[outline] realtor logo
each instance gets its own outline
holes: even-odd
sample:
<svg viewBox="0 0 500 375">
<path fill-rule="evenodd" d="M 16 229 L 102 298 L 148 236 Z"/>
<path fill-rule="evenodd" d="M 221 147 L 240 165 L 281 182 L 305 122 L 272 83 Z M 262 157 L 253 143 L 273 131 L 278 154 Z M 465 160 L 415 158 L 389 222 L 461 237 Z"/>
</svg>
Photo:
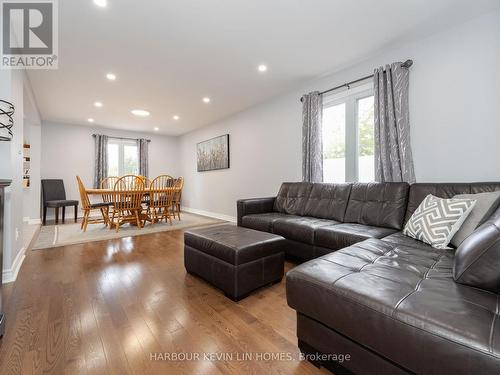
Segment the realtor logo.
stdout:
<svg viewBox="0 0 500 375">
<path fill-rule="evenodd" d="M 1 54 L 0 60 L 2 69 L 57 69 L 58 54 L 57 25 L 57 0 L 32 0 L 28 2 L 11 0 L 1 0 L 1 19 L 2 23 Z"/>
</svg>

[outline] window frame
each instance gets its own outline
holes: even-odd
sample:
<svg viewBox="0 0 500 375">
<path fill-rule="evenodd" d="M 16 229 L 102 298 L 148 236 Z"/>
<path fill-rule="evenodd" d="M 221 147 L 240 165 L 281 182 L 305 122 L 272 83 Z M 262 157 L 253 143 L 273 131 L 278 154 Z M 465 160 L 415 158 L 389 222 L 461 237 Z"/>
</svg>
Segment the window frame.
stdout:
<svg viewBox="0 0 500 375">
<path fill-rule="evenodd" d="M 345 103 L 345 183 L 355 182 L 359 182 L 359 139 L 358 112 L 358 101 L 368 97 L 374 96 L 373 83 L 369 82 L 345 90 L 340 92 L 323 96 L 323 110 L 327 108 Z"/>
<path fill-rule="evenodd" d="M 136 147 L 138 154 L 138 148 L 137 141 L 133 140 L 117 138 L 109 137 L 108 141 L 108 145 L 110 144 L 114 144 L 118 145 L 118 176 L 125 176 L 124 167 L 124 161 L 125 157 L 124 152 L 125 146 L 132 146 L 132 145 Z M 135 174 L 139 174 L 139 155 L 137 155 L 137 171 Z M 109 155 L 108 160 L 107 171 L 109 175 Z"/>
</svg>

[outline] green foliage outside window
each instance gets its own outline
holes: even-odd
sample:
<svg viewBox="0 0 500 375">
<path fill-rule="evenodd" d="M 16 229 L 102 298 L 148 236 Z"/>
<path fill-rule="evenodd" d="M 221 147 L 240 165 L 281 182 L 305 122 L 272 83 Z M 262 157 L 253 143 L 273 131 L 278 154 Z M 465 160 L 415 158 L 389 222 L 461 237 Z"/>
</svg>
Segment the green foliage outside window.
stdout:
<svg viewBox="0 0 500 375">
<path fill-rule="evenodd" d="M 359 149 L 359 156 L 370 156 L 374 155 L 374 110 L 372 105 L 368 109 L 359 114 L 359 131 L 358 135 Z M 344 158 L 346 150 L 345 136 L 339 132 L 335 132 L 330 140 L 324 144 L 323 155 L 323 159 L 331 159 Z"/>
</svg>

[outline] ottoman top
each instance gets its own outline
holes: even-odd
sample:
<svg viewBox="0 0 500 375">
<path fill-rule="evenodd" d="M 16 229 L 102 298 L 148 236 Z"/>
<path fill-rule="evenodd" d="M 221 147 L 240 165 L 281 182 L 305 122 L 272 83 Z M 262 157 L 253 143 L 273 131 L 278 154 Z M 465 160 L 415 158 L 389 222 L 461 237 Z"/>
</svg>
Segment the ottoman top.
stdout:
<svg viewBox="0 0 500 375">
<path fill-rule="evenodd" d="M 284 238 L 280 236 L 233 225 L 226 224 L 216 226 L 189 230 L 184 233 L 184 243 L 188 246 L 234 265 L 244 264 L 267 256 L 276 254 L 283 251 Z"/>
</svg>

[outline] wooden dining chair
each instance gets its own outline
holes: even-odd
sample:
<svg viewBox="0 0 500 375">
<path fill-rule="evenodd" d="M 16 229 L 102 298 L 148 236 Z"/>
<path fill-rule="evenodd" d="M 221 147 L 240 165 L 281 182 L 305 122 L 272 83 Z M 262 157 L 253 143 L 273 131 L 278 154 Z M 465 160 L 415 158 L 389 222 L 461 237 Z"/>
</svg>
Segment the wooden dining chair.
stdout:
<svg viewBox="0 0 500 375">
<path fill-rule="evenodd" d="M 172 206 L 172 210 L 174 218 L 175 220 L 176 214 L 179 221 L 180 220 L 181 220 L 180 216 L 181 208 L 181 201 L 182 191 L 184 184 L 184 179 L 182 176 L 176 179 L 174 184 L 175 192 L 173 201 Z"/>
<path fill-rule="evenodd" d="M 119 178 L 116 182 L 114 187 L 112 200 L 113 202 L 111 219 L 111 226 L 115 225 L 117 233 L 119 230 L 120 225 L 127 222 L 136 224 L 139 228 L 142 228 L 141 217 L 142 207 L 141 203 L 144 192 L 144 181 L 137 176 L 131 175 L 127 175 Z"/>
<path fill-rule="evenodd" d="M 172 176 L 166 175 L 160 175 L 151 181 L 149 188 L 149 198 L 147 214 L 152 224 L 159 222 L 164 219 L 169 221 L 172 226 L 172 215 L 170 208 L 172 207 L 175 190 L 174 186 L 175 180 Z"/>
<path fill-rule="evenodd" d="M 149 188 L 150 184 L 151 181 L 146 177 L 142 175 L 141 175 L 136 176 L 140 178 L 143 180 L 145 188 Z M 149 194 L 145 194 L 142 199 L 142 202 L 145 206 L 146 204 L 146 212 L 147 210 L 147 206 L 149 202 Z"/>
<path fill-rule="evenodd" d="M 81 224 L 81 228 L 85 232 L 87 228 L 88 224 L 94 224 L 103 223 L 108 226 L 109 220 L 108 212 L 109 210 L 109 203 L 105 202 L 94 203 L 92 204 L 87 193 L 84 185 L 80 177 L 76 176 L 78 186 L 80 194 L 81 202 L 81 207 L 84 212 L 84 216 Z M 93 210 L 98 210 L 101 212 L 102 218 L 91 218 L 90 215 Z"/>
<path fill-rule="evenodd" d="M 144 186 L 147 187 L 150 185 L 151 180 L 145 176 L 141 175 L 138 175 L 139 178 L 143 179 L 144 183 Z"/>
<path fill-rule="evenodd" d="M 102 180 L 100 184 L 100 188 L 108 191 L 114 189 L 114 188 L 116 181 L 120 178 L 117 176 L 108 176 Z M 107 210 L 108 218 L 109 216 L 109 211 L 113 203 L 113 194 L 112 192 L 102 193 L 102 201 L 108 203 Z"/>
<path fill-rule="evenodd" d="M 120 178 L 117 176 L 108 176 L 101 181 L 100 186 L 101 189 L 114 189 L 114 188 L 116 181 Z"/>
</svg>

